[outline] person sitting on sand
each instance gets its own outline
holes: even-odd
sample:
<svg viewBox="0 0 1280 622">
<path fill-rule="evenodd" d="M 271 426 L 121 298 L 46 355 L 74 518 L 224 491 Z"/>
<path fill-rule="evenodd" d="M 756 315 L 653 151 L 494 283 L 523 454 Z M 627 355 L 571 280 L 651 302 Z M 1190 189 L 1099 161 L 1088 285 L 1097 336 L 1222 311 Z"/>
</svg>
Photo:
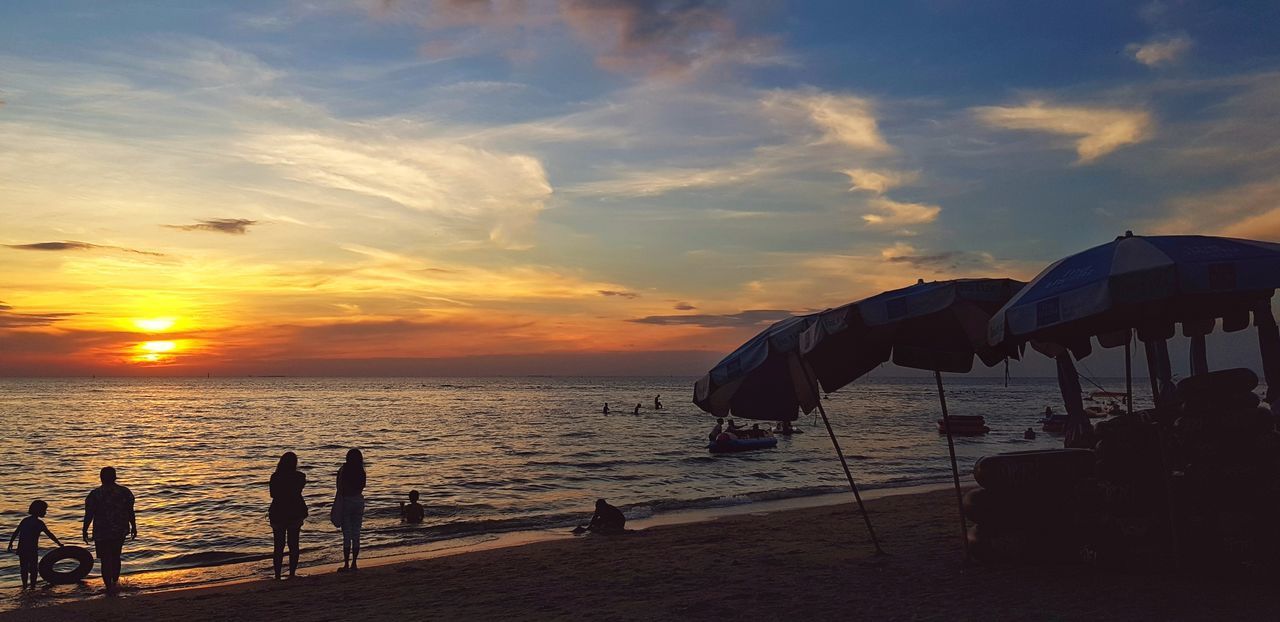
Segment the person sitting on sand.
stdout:
<svg viewBox="0 0 1280 622">
<path fill-rule="evenodd" d="M 416 490 L 412 490 L 408 493 L 409 503 L 407 506 L 401 501 L 400 512 L 402 522 L 413 524 L 419 524 L 423 522 L 424 516 L 424 507 L 418 502 L 420 493 Z"/>
<path fill-rule="evenodd" d="M 708 436 L 710 442 L 714 443 L 723 432 L 724 418 L 717 418 L 715 426 L 713 427 Z"/>
<path fill-rule="evenodd" d="M 13 533 L 8 545 L 8 551 L 13 553 L 15 538 L 18 542 L 17 551 L 19 561 L 22 589 L 36 589 L 39 563 L 38 544 L 41 533 L 45 534 L 59 547 L 63 546 L 59 540 L 50 531 L 42 519 L 47 513 L 48 506 L 46 502 L 39 500 L 31 502 L 29 507 L 28 516 L 23 519 Z"/>
<path fill-rule="evenodd" d="M 596 502 L 595 511 L 586 529 L 596 533 L 609 534 L 624 533 L 626 519 L 621 510 L 607 503 L 605 499 L 598 499 Z"/>
</svg>

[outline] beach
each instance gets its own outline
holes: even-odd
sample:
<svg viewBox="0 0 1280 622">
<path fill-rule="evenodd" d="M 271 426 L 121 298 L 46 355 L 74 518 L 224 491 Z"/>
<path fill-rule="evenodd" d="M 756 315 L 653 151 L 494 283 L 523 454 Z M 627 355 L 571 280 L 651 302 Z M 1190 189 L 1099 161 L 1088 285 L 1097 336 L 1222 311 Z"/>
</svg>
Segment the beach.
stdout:
<svg viewBox="0 0 1280 622">
<path fill-rule="evenodd" d="M 357 574 L 317 574 L 289 581 L 256 581 L 20 610 L 0 615 L 3 620 L 231 620 L 592 619 L 633 620 L 742 618 L 756 620 L 809 619 L 940 620 L 1128 620 L 1273 619 L 1276 610 L 1271 569 L 1216 568 L 1209 572 L 1122 572 L 1083 565 L 992 565 L 964 561 L 952 491 L 936 491 L 871 499 L 867 505 L 886 554 L 877 557 L 853 503 L 733 516 L 695 523 L 657 526 L 614 537 L 592 536 L 543 542 L 365 568 Z"/>
</svg>

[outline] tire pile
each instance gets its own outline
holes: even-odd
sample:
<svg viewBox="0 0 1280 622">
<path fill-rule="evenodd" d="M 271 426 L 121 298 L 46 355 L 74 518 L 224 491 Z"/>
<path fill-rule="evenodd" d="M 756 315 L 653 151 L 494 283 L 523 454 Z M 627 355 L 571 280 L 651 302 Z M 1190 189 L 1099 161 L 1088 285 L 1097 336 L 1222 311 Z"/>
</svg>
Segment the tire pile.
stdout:
<svg viewBox="0 0 1280 622">
<path fill-rule="evenodd" d="M 1171 568 L 1175 562 L 1187 569 L 1226 562 L 1263 562 L 1275 564 L 1280 548 L 1280 436 L 1275 415 L 1254 394 L 1259 378 L 1248 369 L 1232 369 L 1186 378 L 1178 384 L 1175 403 L 1159 409 L 1120 415 L 1095 425 L 1095 448 L 1006 453 L 983 458 L 975 465 L 974 476 L 982 488 L 970 491 L 964 498 L 965 515 L 976 524 L 969 531 L 970 550 L 977 558 L 990 561 L 1051 562 L 1089 561 L 1129 569 Z"/>
<path fill-rule="evenodd" d="M 1171 426 L 1170 447 L 1174 469 L 1170 485 L 1175 530 L 1181 558 L 1199 561 L 1261 561 L 1273 558 L 1280 550 L 1274 528 L 1280 516 L 1280 438 L 1272 412 L 1261 403 L 1254 391 L 1258 384 L 1257 376 L 1249 369 L 1232 369 L 1191 377 L 1180 382 L 1177 387 L 1178 407 Z"/>
<path fill-rule="evenodd" d="M 1097 506 L 1094 473 L 1096 459 L 1093 451 L 1086 449 L 1055 449 L 1006 453 L 981 458 L 975 465 L 974 476 L 981 487 L 968 492 L 963 499 L 964 514 L 972 522 L 968 534 L 970 554 L 983 561 L 1050 562 L 1082 561 L 1091 555 L 1079 525 L 1091 520 L 1091 515 Z"/>
</svg>

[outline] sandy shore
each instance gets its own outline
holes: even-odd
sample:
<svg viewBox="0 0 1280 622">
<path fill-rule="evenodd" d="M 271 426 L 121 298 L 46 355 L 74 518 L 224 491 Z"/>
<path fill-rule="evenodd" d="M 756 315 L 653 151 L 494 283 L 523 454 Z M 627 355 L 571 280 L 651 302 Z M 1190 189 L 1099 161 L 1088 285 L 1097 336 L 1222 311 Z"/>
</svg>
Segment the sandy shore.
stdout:
<svg viewBox="0 0 1280 622">
<path fill-rule="evenodd" d="M 254 582 L 82 602 L 10 612 L 0 616 L 3 620 L 240 620 L 599 619 L 636 620 L 745 618 L 749 619 L 1006 620 L 1011 619 L 1166 620 L 1276 619 L 1280 606 L 1273 593 L 1275 569 L 1217 569 L 1201 574 L 1127 574 L 1081 566 L 1009 566 L 966 563 L 961 554 L 953 493 L 941 491 L 876 499 L 868 505 L 888 556 L 876 557 L 854 506 L 842 505 L 727 517 L 710 522 L 654 527 L 618 537 L 589 537 L 545 542 L 361 569 L 358 574 L 321 574 L 284 582 Z"/>
</svg>

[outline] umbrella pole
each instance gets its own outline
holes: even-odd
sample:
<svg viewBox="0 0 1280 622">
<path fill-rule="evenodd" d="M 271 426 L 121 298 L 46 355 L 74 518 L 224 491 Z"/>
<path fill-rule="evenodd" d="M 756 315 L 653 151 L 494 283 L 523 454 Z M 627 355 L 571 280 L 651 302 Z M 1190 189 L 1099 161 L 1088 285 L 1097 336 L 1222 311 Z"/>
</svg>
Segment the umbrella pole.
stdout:
<svg viewBox="0 0 1280 622">
<path fill-rule="evenodd" d="M 1131 355 L 1132 333 L 1125 344 L 1125 365 L 1126 387 L 1126 393 L 1127 413 L 1133 415 L 1133 399 L 1132 376 L 1132 353 Z"/>
<path fill-rule="evenodd" d="M 935 376 L 947 439 L 955 491 L 960 517 L 962 542 L 967 560 L 970 556 L 968 542 L 968 529 L 963 507 L 963 499 L 954 446 L 953 435 L 943 387 L 941 373 L 935 369 Z"/>
<path fill-rule="evenodd" d="M 860 510 L 874 546 L 877 555 L 885 554 L 879 543 L 857 487 L 851 474 L 849 467 L 837 440 L 824 408 L 819 400 L 817 406 L 839 459 L 847 479 Z"/>
</svg>

